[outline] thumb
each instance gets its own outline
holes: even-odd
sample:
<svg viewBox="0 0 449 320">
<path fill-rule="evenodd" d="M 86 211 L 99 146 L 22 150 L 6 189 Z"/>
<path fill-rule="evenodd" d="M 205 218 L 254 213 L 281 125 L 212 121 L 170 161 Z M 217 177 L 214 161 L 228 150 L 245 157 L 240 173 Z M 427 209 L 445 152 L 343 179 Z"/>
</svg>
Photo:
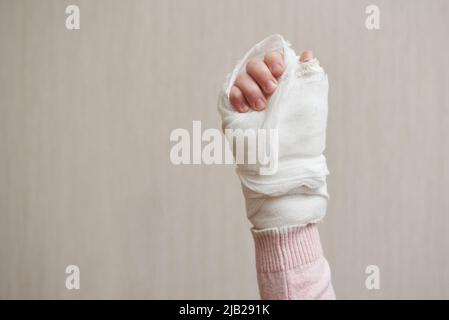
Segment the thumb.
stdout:
<svg viewBox="0 0 449 320">
<path fill-rule="evenodd" d="M 300 56 L 300 61 L 302 62 L 306 62 L 312 59 L 313 57 L 313 52 L 311 50 L 307 50 L 303 52 L 302 52 Z"/>
</svg>

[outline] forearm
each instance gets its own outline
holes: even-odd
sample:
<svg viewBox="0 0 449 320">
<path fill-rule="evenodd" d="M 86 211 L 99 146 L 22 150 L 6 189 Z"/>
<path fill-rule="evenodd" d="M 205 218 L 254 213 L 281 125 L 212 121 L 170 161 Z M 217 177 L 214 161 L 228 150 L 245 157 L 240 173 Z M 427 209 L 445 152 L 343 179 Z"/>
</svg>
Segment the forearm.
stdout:
<svg viewBox="0 0 449 320">
<path fill-rule="evenodd" d="M 252 231 L 255 243 L 257 275 L 261 299 L 335 299 L 335 294 L 331 282 L 330 268 L 326 259 L 324 258 L 317 226 L 313 223 L 304 227 L 294 226 L 260 230 L 253 229 Z"/>
<path fill-rule="evenodd" d="M 326 177 L 329 173 L 324 155 L 328 105 L 328 77 L 316 58 L 309 52 L 301 55 L 302 61 L 281 35 L 273 35 L 253 46 L 228 76 L 218 101 L 218 107 L 222 120 L 222 125 L 236 159 L 251 159 L 250 155 L 264 154 L 269 150 L 269 164 L 263 162 L 255 163 L 237 161 L 237 171 L 245 198 L 247 215 L 254 228 L 253 233 L 256 245 L 257 268 L 260 291 L 262 299 L 329 299 L 336 298 L 331 283 L 329 266 L 323 255 L 316 223 L 325 217 L 328 197 Z M 261 146 L 246 140 L 229 134 L 233 132 L 244 132 L 258 137 L 259 133 L 270 134 L 270 140 L 267 147 L 265 139 Z M 275 83 L 270 90 L 269 82 Z"/>
</svg>

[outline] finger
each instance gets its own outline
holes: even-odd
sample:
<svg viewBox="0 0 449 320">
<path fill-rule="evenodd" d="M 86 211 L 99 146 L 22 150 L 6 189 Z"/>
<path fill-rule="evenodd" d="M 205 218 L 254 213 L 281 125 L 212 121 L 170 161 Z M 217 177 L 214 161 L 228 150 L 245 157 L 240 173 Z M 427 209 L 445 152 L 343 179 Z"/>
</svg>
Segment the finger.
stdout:
<svg viewBox="0 0 449 320">
<path fill-rule="evenodd" d="M 275 78 L 279 78 L 282 74 L 284 72 L 285 66 L 282 54 L 278 52 L 270 52 L 265 55 L 264 60 L 265 63 Z"/>
<path fill-rule="evenodd" d="M 306 62 L 312 59 L 313 57 L 313 52 L 311 50 L 307 50 L 303 52 L 302 52 L 300 56 L 300 61 L 302 62 Z"/>
<path fill-rule="evenodd" d="M 277 82 L 275 78 L 267 66 L 262 60 L 258 59 L 251 59 L 247 64 L 246 69 L 247 73 L 252 77 L 263 90 L 265 94 L 269 95 L 273 93 L 277 87 Z"/>
<path fill-rule="evenodd" d="M 264 109 L 266 104 L 266 99 L 262 91 L 254 80 L 246 73 L 241 73 L 237 78 L 234 85 L 239 88 L 245 97 L 249 104 L 252 109 L 260 111 Z"/>
<path fill-rule="evenodd" d="M 229 98 L 230 102 L 237 112 L 245 113 L 245 112 L 249 111 L 249 107 L 248 106 L 245 98 L 242 92 L 238 87 L 234 86 L 233 86 L 230 91 Z"/>
</svg>

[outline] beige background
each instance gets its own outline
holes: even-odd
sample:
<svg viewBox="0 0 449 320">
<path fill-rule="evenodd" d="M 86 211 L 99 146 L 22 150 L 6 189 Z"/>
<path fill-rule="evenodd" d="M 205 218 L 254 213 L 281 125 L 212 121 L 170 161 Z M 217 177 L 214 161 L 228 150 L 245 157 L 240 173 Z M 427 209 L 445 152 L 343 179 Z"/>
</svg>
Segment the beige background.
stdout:
<svg viewBox="0 0 449 320">
<path fill-rule="evenodd" d="M 182 127 L 191 130 L 192 120 L 202 120 L 203 128 L 219 127 L 215 98 L 226 74 L 249 47 L 271 33 L 282 33 L 298 51 L 311 47 L 329 73 L 331 86 L 327 157 L 331 172 L 329 179 L 331 198 L 327 220 L 320 227 L 326 254 L 332 268 L 334 284 L 338 298 L 449 298 L 449 172 L 447 161 L 449 154 L 449 63 L 447 58 L 449 33 L 449 3 L 445 1 L 334 1 L 188 0 L 118 1 L 0 0 L 0 298 L 258 298 L 251 238 L 238 182 L 231 166 L 173 166 L 169 160 L 171 130 Z M 381 30 L 371 32 L 365 28 L 365 6 L 376 3 L 381 9 Z M 65 287 L 65 266 L 76 263 L 81 269 L 81 291 L 68 291 Z M 81 31 L 65 30 L 65 6 L 77 3 L 81 10 Z M 364 287 L 366 265 L 379 265 L 381 273 L 381 290 L 369 291 Z"/>
</svg>

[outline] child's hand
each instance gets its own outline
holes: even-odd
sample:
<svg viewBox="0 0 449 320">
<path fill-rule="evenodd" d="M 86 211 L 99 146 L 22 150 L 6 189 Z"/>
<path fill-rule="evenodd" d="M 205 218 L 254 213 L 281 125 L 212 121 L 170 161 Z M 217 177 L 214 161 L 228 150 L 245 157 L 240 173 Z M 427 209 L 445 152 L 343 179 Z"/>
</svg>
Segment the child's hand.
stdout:
<svg viewBox="0 0 449 320">
<path fill-rule="evenodd" d="M 306 225 L 321 220 L 325 215 L 328 196 L 326 182 L 328 171 L 324 154 L 328 106 L 328 77 L 316 58 L 312 57 L 312 52 L 306 51 L 298 56 L 286 41 L 279 35 L 272 35 L 252 47 L 236 65 L 227 78 L 219 97 L 218 107 L 222 120 L 222 127 L 227 133 L 236 158 L 245 161 L 237 163 L 237 173 L 242 184 L 245 198 L 248 217 L 256 229 L 265 229 L 286 226 Z M 270 136 L 269 142 L 262 140 L 262 153 L 269 159 L 268 163 L 250 162 L 250 154 L 259 156 L 259 136 Z M 257 145 L 248 143 L 250 135 L 257 136 Z M 231 134 L 239 132 L 244 139 L 238 139 Z M 244 154 L 238 157 L 237 151 Z"/>
<path fill-rule="evenodd" d="M 266 54 L 263 59 L 254 58 L 249 61 L 246 66 L 246 70 L 238 75 L 234 84 L 230 92 L 229 98 L 232 105 L 237 112 L 247 112 L 251 108 L 257 111 L 263 110 L 266 106 L 268 97 L 276 90 L 278 83 L 277 81 L 284 71 L 285 67 L 282 54 L 278 52 L 271 52 Z M 313 58 L 312 51 L 304 51 L 300 57 L 300 61 L 304 62 Z"/>
</svg>

